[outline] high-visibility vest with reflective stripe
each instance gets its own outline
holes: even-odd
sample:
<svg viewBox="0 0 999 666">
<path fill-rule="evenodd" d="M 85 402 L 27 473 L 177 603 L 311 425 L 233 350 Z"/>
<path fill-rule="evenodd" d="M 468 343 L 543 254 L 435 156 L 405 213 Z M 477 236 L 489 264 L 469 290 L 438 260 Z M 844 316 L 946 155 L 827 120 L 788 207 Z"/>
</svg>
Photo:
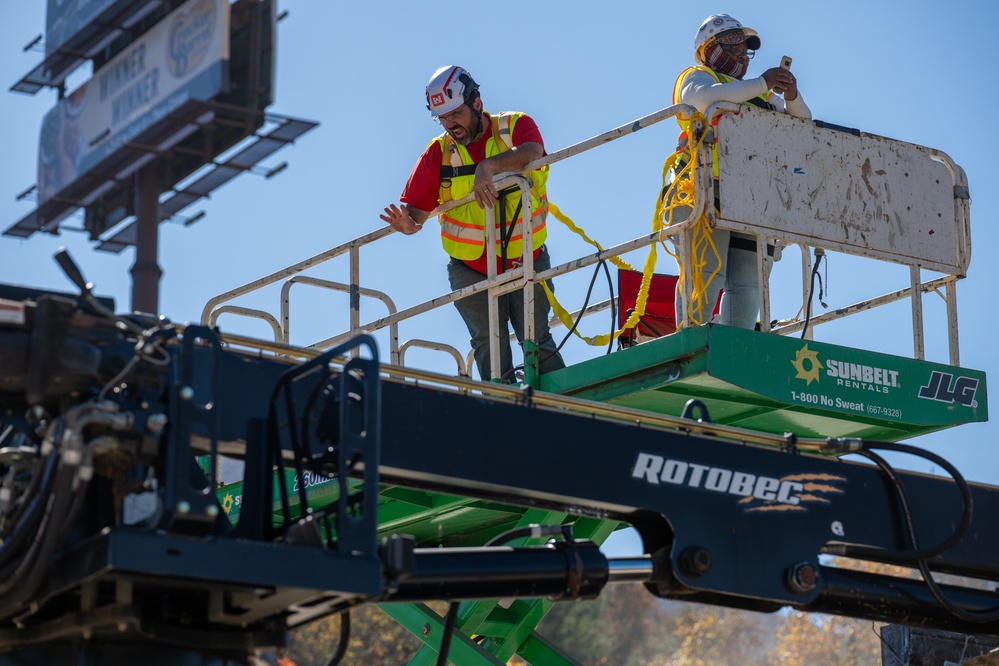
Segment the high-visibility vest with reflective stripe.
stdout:
<svg viewBox="0 0 999 666">
<path fill-rule="evenodd" d="M 486 211 L 473 201 L 440 214 L 442 244 L 445 251 L 455 259 L 472 261 L 481 257 L 485 247 L 486 231 Z M 546 189 L 548 170 L 546 166 L 527 175 L 532 181 L 531 195 L 532 209 L 532 249 L 539 249 L 546 239 L 546 219 L 548 208 Z M 486 145 L 485 158 L 493 156 L 512 148 L 512 134 L 516 122 L 523 113 L 515 112 L 492 116 L 492 131 Z M 474 183 L 474 169 L 467 168 L 448 178 L 442 178 L 439 193 L 439 203 L 460 199 L 472 192 Z M 475 166 L 466 148 L 455 142 L 446 132 L 434 140 L 441 144 L 443 172 L 448 165 L 456 169 Z M 522 256 L 523 247 L 522 214 L 518 212 L 512 231 L 505 234 L 509 239 L 505 252 L 508 259 Z M 503 197 L 506 225 L 508 229 L 521 200 L 520 190 Z M 496 256 L 503 256 L 501 244 L 501 211 L 497 208 L 496 213 L 497 235 Z"/>
<path fill-rule="evenodd" d="M 679 114 L 676 118 L 681 130 L 678 140 L 677 150 L 679 154 L 674 164 L 674 169 L 679 170 L 679 166 L 688 163 L 692 157 L 688 137 L 690 118 L 683 119 Z M 717 72 L 705 66 L 692 66 L 680 73 L 675 82 L 673 93 L 673 104 L 680 104 L 681 84 L 688 73 L 696 70 L 708 73 L 719 83 L 729 83 L 736 80 L 723 74 Z M 774 93 L 769 90 L 764 94 L 741 103 L 748 105 L 757 106 L 771 110 L 777 110 L 769 101 Z M 714 178 L 718 178 L 718 151 L 716 134 L 712 131 L 713 142 L 712 149 L 713 174 Z M 716 116 L 711 122 L 712 130 L 717 126 L 720 116 Z"/>
</svg>

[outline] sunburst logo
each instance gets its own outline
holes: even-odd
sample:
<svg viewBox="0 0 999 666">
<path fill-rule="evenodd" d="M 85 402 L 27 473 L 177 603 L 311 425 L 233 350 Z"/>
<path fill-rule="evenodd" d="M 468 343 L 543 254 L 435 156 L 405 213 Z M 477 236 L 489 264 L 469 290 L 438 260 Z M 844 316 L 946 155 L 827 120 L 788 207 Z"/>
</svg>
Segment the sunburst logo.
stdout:
<svg viewBox="0 0 999 666">
<path fill-rule="evenodd" d="M 809 350 L 807 344 L 796 352 L 795 356 L 795 360 L 791 362 L 797 372 L 796 378 L 806 380 L 806 385 L 810 385 L 814 381 L 819 382 L 819 370 L 824 367 L 817 357 L 817 352 L 813 350 Z"/>
<path fill-rule="evenodd" d="M 229 514 L 234 505 L 234 500 L 231 494 L 227 493 L 224 497 L 222 503 L 222 507 L 225 514 Z"/>
</svg>

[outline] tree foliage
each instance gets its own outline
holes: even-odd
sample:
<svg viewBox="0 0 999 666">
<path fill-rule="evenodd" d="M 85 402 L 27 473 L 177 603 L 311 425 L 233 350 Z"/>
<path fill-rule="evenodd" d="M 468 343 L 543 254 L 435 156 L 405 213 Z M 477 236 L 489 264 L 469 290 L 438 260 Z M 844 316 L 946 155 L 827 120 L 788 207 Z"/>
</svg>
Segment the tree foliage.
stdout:
<svg viewBox="0 0 999 666">
<path fill-rule="evenodd" d="M 538 626 L 538 632 L 585 666 L 609 665 L 616 666 L 638 666 L 649 663 L 657 657 L 669 653 L 677 644 L 674 636 L 675 619 L 666 609 L 663 603 L 638 586 L 610 586 L 595 601 L 557 604 Z"/>
<path fill-rule="evenodd" d="M 369 666 L 406 664 L 421 646 L 421 642 L 376 606 L 369 605 L 351 610 L 351 629 L 348 648 L 342 663 L 346 665 L 355 664 Z M 287 656 L 298 666 L 322 666 L 327 663 L 339 644 L 340 636 L 340 620 L 337 615 L 317 621 L 289 633 Z"/>
<path fill-rule="evenodd" d="M 877 666 L 881 664 L 880 639 L 873 622 L 836 616 L 812 615 L 791 610 L 777 628 L 777 643 L 771 651 L 771 663 L 779 663 L 783 666 L 802 666 L 820 663 L 832 666 Z"/>
</svg>

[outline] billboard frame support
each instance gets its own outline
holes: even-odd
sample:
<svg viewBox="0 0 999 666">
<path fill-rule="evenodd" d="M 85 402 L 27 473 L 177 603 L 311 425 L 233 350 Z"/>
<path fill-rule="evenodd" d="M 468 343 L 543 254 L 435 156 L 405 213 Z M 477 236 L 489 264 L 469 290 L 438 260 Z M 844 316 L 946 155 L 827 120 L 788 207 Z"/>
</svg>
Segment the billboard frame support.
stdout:
<svg viewBox="0 0 999 666">
<path fill-rule="evenodd" d="M 136 205 L 136 240 L 135 261 L 131 269 L 132 283 L 131 310 L 153 314 L 158 314 L 159 287 L 162 271 L 158 263 L 158 239 L 160 186 L 159 177 L 159 159 L 153 159 L 137 172 Z"/>
</svg>

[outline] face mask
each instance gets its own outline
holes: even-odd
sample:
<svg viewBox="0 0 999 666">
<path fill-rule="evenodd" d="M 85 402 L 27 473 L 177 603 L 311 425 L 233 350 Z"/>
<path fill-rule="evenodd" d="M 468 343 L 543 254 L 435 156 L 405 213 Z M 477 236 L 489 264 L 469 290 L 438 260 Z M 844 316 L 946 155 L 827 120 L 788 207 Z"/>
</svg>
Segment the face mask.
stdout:
<svg viewBox="0 0 999 666">
<path fill-rule="evenodd" d="M 742 79 L 748 68 L 748 63 L 731 55 L 722 48 L 717 42 L 713 42 L 705 48 L 704 57 L 705 64 L 711 69 L 736 79 Z"/>
</svg>

